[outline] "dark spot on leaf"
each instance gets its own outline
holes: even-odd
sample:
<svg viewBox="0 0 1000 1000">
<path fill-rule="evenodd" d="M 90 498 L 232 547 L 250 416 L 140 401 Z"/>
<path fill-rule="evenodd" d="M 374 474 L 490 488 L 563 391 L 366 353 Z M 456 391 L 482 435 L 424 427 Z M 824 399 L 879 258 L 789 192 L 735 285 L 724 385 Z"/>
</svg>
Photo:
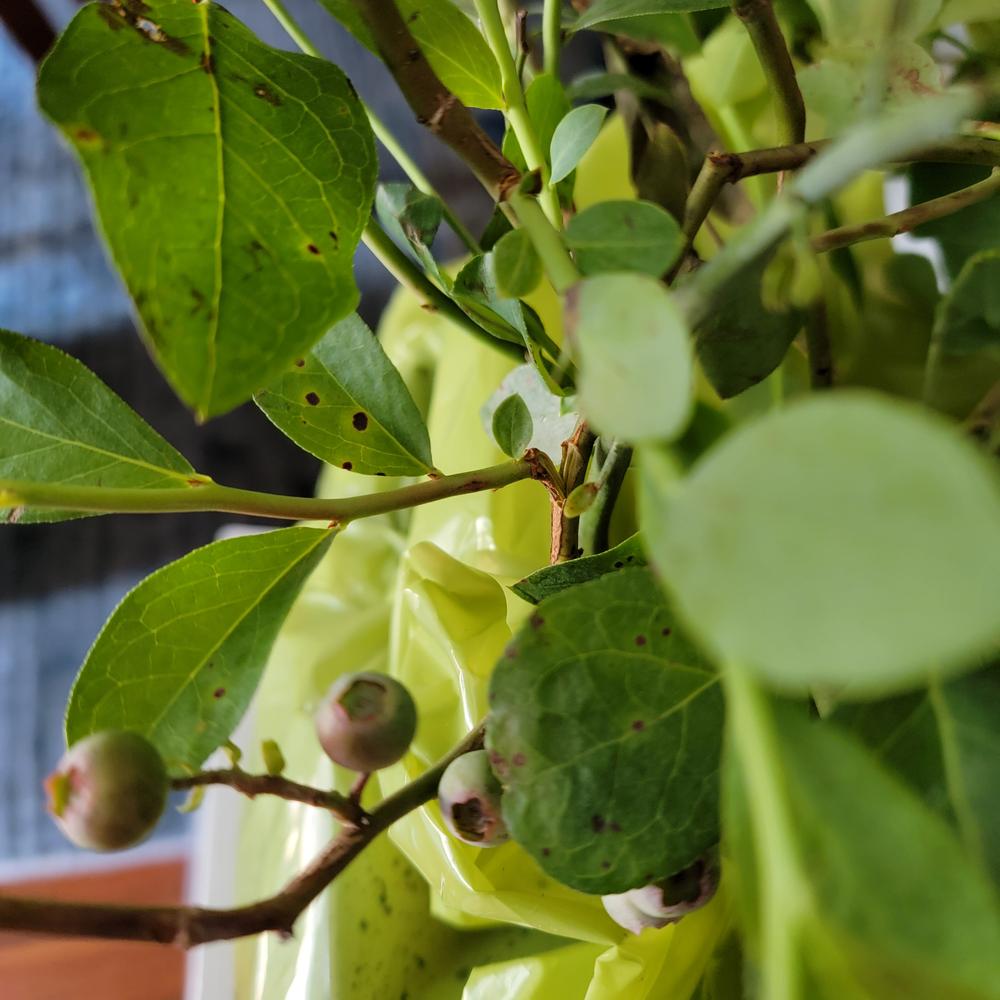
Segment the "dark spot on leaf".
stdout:
<svg viewBox="0 0 1000 1000">
<path fill-rule="evenodd" d="M 601 861 L 601 868 L 605 870 L 610 869 L 611 865 L 610 861 L 606 860 Z"/>
<path fill-rule="evenodd" d="M 418 20 L 419 16 L 419 11 L 413 11 L 407 18 L 407 24 L 413 24 Z"/>
<path fill-rule="evenodd" d="M 379 471 L 374 474 L 378 477 L 385 477 L 386 473 L 382 471 Z"/>
<path fill-rule="evenodd" d="M 600 833 L 604 830 L 606 823 L 605 818 L 598 814 L 594 814 L 591 819 L 591 826 L 595 833 Z"/>
<path fill-rule="evenodd" d="M 631 555 L 630 555 L 626 558 L 626 562 L 631 563 L 633 562 L 635 557 Z"/>
<path fill-rule="evenodd" d="M 305 360 L 300 358 L 301 359 L 296 359 L 294 363 L 296 367 L 301 368 L 305 366 Z"/>
<path fill-rule="evenodd" d="M 615 569 L 623 568 L 624 564 L 623 562 L 619 560 L 620 561 L 615 561 L 614 566 Z"/>
<path fill-rule="evenodd" d="M 280 106 L 282 102 L 279 97 L 272 92 L 267 86 L 262 83 L 257 83 L 253 88 L 254 95 L 275 107 Z"/>
<path fill-rule="evenodd" d="M 532 614 L 529 620 L 529 623 L 532 628 L 536 630 L 540 628 L 544 623 L 544 618 L 536 612 Z"/>
<path fill-rule="evenodd" d="M 671 635 L 672 629 L 668 627 L 661 628 L 661 635 L 665 637 Z"/>
<path fill-rule="evenodd" d="M 645 635 L 640 634 L 635 637 L 635 644 L 638 646 L 643 646 L 646 644 L 647 640 Z"/>
<path fill-rule="evenodd" d="M 99 141 L 101 137 L 99 133 L 92 129 L 87 127 L 80 127 L 75 129 L 73 135 L 77 142 L 84 143 L 95 143 Z"/>
<path fill-rule="evenodd" d="M 634 731 L 640 731 L 644 730 L 645 726 L 645 722 L 642 720 L 636 720 L 632 722 L 631 727 Z"/>
<path fill-rule="evenodd" d="M 305 395 L 306 402 L 311 406 L 317 406 L 320 402 L 320 397 L 314 392 L 310 392 Z"/>
<path fill-rule="evenodd" d="M 505 656 L 508 660 L 512 660 L 516 658 L 518 654 L 518 648 L 514 645 L 509 645 L 505 650 Z"/>
<path fill-rule="evenodd" d="M 362 918 L 359 922 L 359 927 L 362 932 L 367 931 L 369 926 L 367 920 Z"/>
<path fill-rule="evenodd" d="M 515 767 L 519 767 L 523 766 L 526 762 L 526 755 L 522 752 L 518 752 L 513 755 L 512 762 Z"/>
<path fill-rule="evenodd" d="M 350 461 L 346 461 L 342 463 L 342 469 L 349 471 L 353 469 L 353 463 Z"/>
<path fill-rule="evenodd" d="M 352 424 L 355 430 L 360 431 L 366 430 L 368 426 L 368 417 L 366 413 L 362 411 L 357 411 L 352 418 Z"/>
<path fill-rule="evenodd" d="M 333 242 L 334 242 L 335 246 L 339 246 L 339 237 L 335 231 L 331 230 L 328 234 Z"/>
<path fill-rule="evenodd" d="M 210 52 L 206 51 L 201 54 L 200 65 L 202 69 L 206 74 L 211 75 L 214 73 L 214 58 Z"/>
<path fill-rule="evenodd" d="M 213 696 L 215 699 L 219 699 L 223 697 L 226 693 L 226 689 L 223 687 L 218 687 L 213 692 Z"/>
<path fill-rule="evenodd" d="M 610 822 L 610 829 L 615 833 L 621 832 L 622 828 L 618 822 Z"/>
<path fill-rule="evenodd" d="M 543 856 L 548 857 L 551 853 L 551 849 L 547 847 L 543 847 L 541 852 Z"/>
<path fill-rule="evenodd" d="M 314 244 L 311 243 L 307 245 L 307 249 L 311 254 L 315 255 L 319 255 L 320 251 L 318 247 Z"/>
</svg>

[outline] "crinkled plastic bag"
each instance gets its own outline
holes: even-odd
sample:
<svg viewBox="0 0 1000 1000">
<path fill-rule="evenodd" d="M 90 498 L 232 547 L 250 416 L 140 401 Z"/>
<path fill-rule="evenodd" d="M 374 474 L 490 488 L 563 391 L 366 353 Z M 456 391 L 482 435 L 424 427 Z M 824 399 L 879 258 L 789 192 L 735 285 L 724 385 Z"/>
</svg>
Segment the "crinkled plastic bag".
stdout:
<svg viewBox="0 0 1000 1000">
<path fill-rule="evenodd" d="M 436 803 L 409 814 L 363 853 L 303 915 L 290 942 L 266 936 L 241 943 L 237 953 L 238 996 L 266 1000 L 382 1000 L 386 998 L 490 1000 L 657 998 L 684 1000 L 691 995 L 728 921 L 723 897 L 671 927 L 629 936 L 608 918 L 599 899 L 554 883 L 514 842 L 488 851 L 461 844 L 446 834 Z M 352 524 L 336 541 L 294 606 L 275 647 L 257 699 L 254 740 L 276 739 L 283 749 L 292 778 L 346 790 L 354 777 L 329 763 L 315 741 L 311 715 L 318 700 L 338 674 L 362 669 L 383 670 L 403 680 L 414 694 L 420 718 L 416 740 L 404 760 L 373 778 L 372 801 L 394 791 L 439 758 L 485 715 L 488 678 L 502 648 L 530 610 L 507 586 L 545 563 L 548 555 L 549 503 L 541 485 L 527 481 L 496 492 L 454 498 L 403 514 L 381 516 Z M 382 320 L 383 342 L 421 403 L 429 400 L 428 422 L 437 466 L 447 473 L 493 464 L 504 459 L 479 422 L 479 409 L 511 367 L 507 360 L 419 309 L 410 296 L 399 294 Z M 278 800 L 259 800 L 245 809 L 239 848 L 240 902 L 273 893 L 309 861 L 335 832 L 334 820 L 320 811 Z M 344 495 L 397 485 L 327 469 L 320 486 L 322 493 Z M 249 767 L 258 762 L 248 746 Z"/>
</svg>

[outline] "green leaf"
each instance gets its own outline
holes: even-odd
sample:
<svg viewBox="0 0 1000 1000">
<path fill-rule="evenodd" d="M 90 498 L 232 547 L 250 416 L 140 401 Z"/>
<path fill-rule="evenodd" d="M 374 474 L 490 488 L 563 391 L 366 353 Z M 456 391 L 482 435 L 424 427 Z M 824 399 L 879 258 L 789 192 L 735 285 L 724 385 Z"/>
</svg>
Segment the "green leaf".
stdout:
<svg viewBox="0 0 1000 1000">
<path fill-rule="evenodd" d="M 11 332 L 0 330 L 0 492 L 18 482 L 138 488 L 187 488 L 193 478 L 201 481 L 190 464 L 91 372 L 78 361 L 54 347 Z M 59 520 L 80 515 L 48 510 L 0 509 L 0 522 L 30 523 Z"/>
<path fill-rule="evenodd" d="M 373 197 L 376 169 L 374 142 L 364 109 L 345 75 L 329 62 L 268 48 L 220 6 L 186 0 L 150 0 L 149 4 L 89 5 L 77 14 L 43 65 L 39 82 L 40 105 L 73 144 L 88 173 L 105 237 L 131 294 L 156 358 L 179 395 L 205 418 L 232 409 L 273 378 L 358 303 L 352 261 Z"/>
<path fill-rule="evenodd" d="M 717 786 L 723 707 L 716 674 L 677 629 L 676 621 L 648 569 L 627 569 L 572 588 L 544 601 L 520 633 L 511 640 L 491 679 L 487 743 L 493 765 L 504 785 L 503 813 L 513 836 L 553 878 L 588 893 L 622 892 L 685 868 L 718 840 Z"/>
<path fill-rule="evenodd" d="M 568 176 L 574 170 L 597 137 L 607 113 L 607 109 L 595 104 L 586 104 L 571 110 L 558 124 L 553 134 L 550 147 L 551 171 L 550 183 L 557 183 Z"/>
<path fill-rule="evenodd" d="M 532 604 L 536 604 L 565 590 L 625 568 L 646 566 L 647 562 L 638 533 L 605 552 L 544 567 L 510 587 L 518 596 Z"/>
<path fill-rule="evenodd" d="M 542 265 L 531 239 L 525 230 L 519 228 L 504 235 L 496 244 L 493 251 L 495 271 L 499 290 L 505 297 L 518 298 L 527 295 L 537 287 L 542 275 Z"/>
<path fill-rule="evenodd" d="M 586 29 L 598 28 L 606 22 L 666 13 L 679 13 L 713 9 L 729 6 L 729 0 L 596 0 L 573 24 L 570 30 L 574 32 Z"/>
<path fill-rule="evenodd" d="M 397 6 L 402 17 L 427 60 L 443 84 L 465 104 L 472 107 L 499 110 L 504 107 L 499 67 L 490 49 L 474 23 L 450 0 L 397 0 Z M 378 57 L 379 53 L 375 40 L 351 0 L 320 0 L 323 6 L 362 44 Z"/>
<path fill-rule="evenodd" d="M 906 780 L 934 810 L 940 812 L 957 828 L 970 856 L 982 862 L 1000 886 L 1000 801 L 996 778 L 996 762 L 1000 760 L 1000 667 L 995 665 L 947 682 L 933 681 L 922 691 L 869 703 L 838 706 L 831 719 L 854 731 L 883 763 Z"/>
<path fill-rule="evenodd" d="M 578 297 L 569 323 L 579 362 L 580 374 L 578 385 L 580 409 L 603 434 L 633 443 L 677 436 L 683 429 L 692 413 L 693 371 L 689 341 L 684 321 L 670 293 L 657 280 L 641 274 L 608 274 L 585 279 L 578 288 Z"/>
<path fill-rule="evenodd" d="M 909 1000 L 939 1000 L 944 997 L 983 1000 L 1000 997 L 1000 914 L 996 897 L 979 869 L 968 861 L 948 827 L 854 741 L 831 725 L 807 720 L 801 712 L 783 708 L 774 720 L 782 770 L 779 777 L 806 882 L 807 913 L 800 915 L 800 960 L 810 974 L 811 989 L 804 994 L 822 1000 L 842 1000 L 846 997 L 905 997 Z M 725 819 L 727 834 L 733 815 L 730 782 L 727 777 Z"/>
<path fill-rule="evenodd" d="M 674 493 L 662 489 L 644 519 L 651 555 L 676 597 L 679 610 L 718 656 L 744 663 L 779 688 L 798 692 L 814 684 L 846 685 L 845 696 L 870 696 L 921 683 L 932 672 L 956 672 L 990 650 L 1000 638 L 1000 611 L 993 585 L 1000 560 L 1000 489 L 994 467 L 950 425 L 918 408 L 864 392 L 844 391 L 832 397 L 808 399 L 740 428 L 712 449 Z"/>
<path fill-rule="evenodd" d="M 659 277 L 666 273 L 679 257 L 685 243 L 680 228 L 672 216 L 657 205 L 647 201 L 603 201 L 575 215 L 567 225 L 565 237 L 580 270 L 587 275 L 603 272 L 633 271 Z"/>
<path fill-rule="evenodd" d="M 525 402 L 519 394 L 515 393 L 503 400 L 493 413 L 492 422 L 492 431 L 494 439 L 505 454 L 515 458 L 523 455 L 531 439 L 533 431 L 532 417 Z"/>
<path fill-rule="evenodd" d="M 522 345 L 527 332 L 524 308 L 518 300 L 505 297 L 499 289 L 493 253 L 475 256 L 464 266 L 455 279 L 453 290 L 453 298 L 467 314 L 486 330 L 498 338 Z"/>
<path fill-rule="evenodd" d="M 333 540 L 333 532 L 297 527 L 219 541 L 199 549 L 149 576 L 126 596 L 105 625 L 86 658 L 70 695 L 65 730 L 70 744 L 95 731 L 111 728 L 134 730 L 147 737 L 161 752 L 171 768 L 195 768 L 230 735 L 250 702 L 275 637 L 297 593 Z"/>
<path fill-rule="evenodd" d="M 948 294 L 940 301 L 935 318 L 933 340 L 942 351 L 949 353 L 973 353 L 985 349 L 1000 350 L 1000 249 L 977 253 L 967 260 Z"/>
<path fill-rule="evenodd" d="M 761 381 L 778 367 L 802 325 L 803 313 L 793 308 L 785 312 L 772 312 L 764 307 L 761 297 L 763 275 L 773 255 L 768 255 L 744 270 L 713 299 L 712 308 L 695 330 L 695 350 L 705 374 L 718 394 L 724 399 L 735 396 Z"/>
<path fill-rule="evenodd" d="M 546 150 L 550 149 L 552 138 L 558 125 L 571 110 L 571 106 L 561 82 L 552 73 L 541 73 L 532 80 L 525 92 L 525 100 L 528 113 L 541 149 Z M 503 138 L 502 151 L 521 171 L 525 171 L 527 166 L 517 138 L 512 129 L 508 128 Z"/>
<path fill-rule="evenodd" d="M 657 43 L 672 53 L 683 56 L 691 56 L 701 49 L 701 40 L 696 32 L 690 13 L 658 13 L 645 15 L 641 14 L 617 20 L 604 21 L 591 27 L 595 30 L 614 35 L 620 35 L 640 41 Z M 670 106 L 670 98 L 665 106 Z M 663 103 L 662 95 L 659 100 Z"/>
<path fill-rule="evenodd" d="M 410 250 L 425 270 L 443 282 L 444 278 L 431 252 L 431 248 L 443 216 L 443 205 L 439 198 L 420 191 L 411 184 L 403 182 L 392 182 L 379 185 L 376 195 L 375 206 L 378 217 L 384 228 L 402 249 Z"/>
<path fill-rule="evenodd" d="M 287 372 L 255 397 L 255 401 L 272 422 L 297 444 L 326 463 L 363 474 L 395 476 L 423 475 L 433 470 L 428 430 L 403 380 L 368 327 L 355 313 L 335 326 L 305 358 L 296 359 Z"/>
<path fill-rule="evenodd" d="M 669 91 L 657 86 L 642 78 L 630 74 L 593 71 L 582 75 L 573 80 L 567 88 L 566 93 L 569 100 L 590 100 L 613 95 L 616 91 L 627 90 L 640 97 L 647 98 L 666 104 L 670 99 Z"/>
</svg>

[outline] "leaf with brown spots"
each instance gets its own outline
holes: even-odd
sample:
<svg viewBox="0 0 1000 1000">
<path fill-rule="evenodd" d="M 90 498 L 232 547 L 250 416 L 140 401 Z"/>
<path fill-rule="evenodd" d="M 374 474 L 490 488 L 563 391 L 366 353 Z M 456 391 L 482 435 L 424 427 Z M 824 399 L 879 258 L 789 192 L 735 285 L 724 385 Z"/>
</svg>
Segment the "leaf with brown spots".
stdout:
<svg viewBox="0 0 1000 1000">
<path fill-rule="evenodd" d="M 714 669 L 679 631 L 672 613 L 648 568 L 628 568 L 573 587 L 545 600 L 516 638 L 517 657 L 503 657 L 492 675 L 487 745 L 504 786 L 503 812 L 513 836 L 553 878 L 588 893 L 618 893 L 683 868 L 718 841 L 718 775 L 724 705 Z"/>
</svg>

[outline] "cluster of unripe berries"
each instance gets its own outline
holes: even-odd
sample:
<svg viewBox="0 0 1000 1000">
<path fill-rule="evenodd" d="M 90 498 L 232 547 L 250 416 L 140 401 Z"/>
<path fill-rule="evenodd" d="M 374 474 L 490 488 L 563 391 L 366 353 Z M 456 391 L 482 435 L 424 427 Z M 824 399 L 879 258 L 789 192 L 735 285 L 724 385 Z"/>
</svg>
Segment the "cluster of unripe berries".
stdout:
<svg viewBox="0 0 1000 1000">
<path fill-rule="evenodd" d="M 78 846 L 100 851 L 117 850 L 137 844 L 151 832 L 165 809 L 170 783 L 164 761 L 156 748 L 143 737 L 133 732 L 105 731 L 91 735 L 70 747 L 46 783 L 51 813 L 66 836 Z M 343 675 L 331 686 L 315 715 L 316 734 L 324 751 L 337 765 L 365 774 L 387 767 L 402 758 L 413 740 L 417 723 L 416 705 L 407 689 L 392 677 L 368 672 Z M 438 797 L 442 818 L 450 832 L 461 841 L 482 848 L 498 846 L 509 839 L 501 808 L 502 787 L 492 771 L 486 750 L 476 750 L 457 757 L 447 767 L 439 782 Z M 637 934 L 647 927 L 661 927 L 704 905 L 715 893 L 718 866 L 712 859 L 700 859 L 687 869 L 668 878 L 619 894 L 602 897 L 607 913 L 623 927 Z"/>
</svg>

